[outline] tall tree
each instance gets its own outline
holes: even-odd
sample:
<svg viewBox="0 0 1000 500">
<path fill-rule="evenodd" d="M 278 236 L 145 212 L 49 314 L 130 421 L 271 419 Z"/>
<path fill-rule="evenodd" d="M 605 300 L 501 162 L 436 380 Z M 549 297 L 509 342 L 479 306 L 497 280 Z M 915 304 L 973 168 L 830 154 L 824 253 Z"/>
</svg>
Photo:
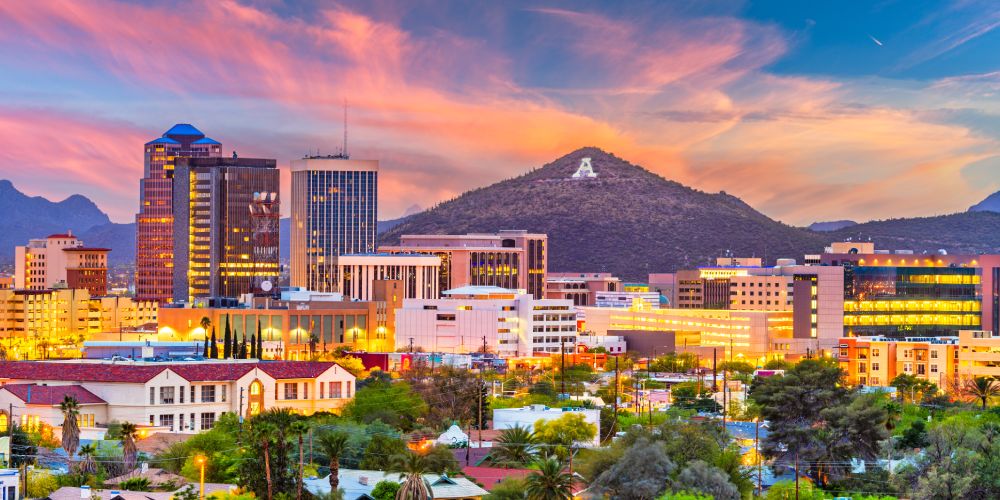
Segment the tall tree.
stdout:
<svg viewBox="0 0 1000 500">
<path fill-rule="evenodd" d="M 256 351 L 256 334 L 251 334 L 249 346 L 249 359 L 259 359 Z"/>
<path fill-rule="evenodd" d="M 554 457 L 548 457 L 537 462 L 537 471 L 526 478 L 525 494 L 529 500 L 568 500 L 573 497 L 572 493 L 573 477 L 564 471 L 563 463 Z"/>
<path fill-rule="evenodd" d="M 262 342 L 263 334 L 258 328 L 258 333 L 256 341 L 257 341 L 256 347 L 257 359 L 264 359 L 264 356 Z"/>
<path fill-rule="evenodd" d="M 87 475 L 96 473 L 98 469 L 95 459 L 96 451 L 95 445 L 87 444 L 80 447 L 79 454 L 83 459 L 78 468 L 81 473 Z"/>
<path fill-rule="evenodd" d="M 607 494 L 611 497 L 626 500 L 638 500 L 656 498 L 669 487 L 669 478 L 676 468 L 676 464 L 669 458 L 663 444 L 641 437 L 632 446 L 628 447 L 617 461 L 598 475 L 590 485 L 597 494 Z"/>
<path fill-rule="evenodd" d="M 423 475 L 430 472 L 429 465 L 425 457 L 412 452 L 406 452 L 395 457 L 391 463 L 390 472 L 398 473 L 403 482 L 397 494 L 396 498 L 400 500 L 423 500 L 433 498 L 431 486 Z"/>
<path fill-rule="evenodd" d="M 349 437 L 348 433 L 342 432 L 330 432 L 322 434 L 319 438 L 319 443 L 321 451 L 328 457 L 330 471 L 329 482 L 331 487 L 331 491 L 336 491 L 339 487 L 339 468 L 340 456 L 347 450 Z"/>
<path fill-rule="evenodd" d="M 247 348 L 248 346 L 246 333 L 244 333 L 242 337 L 242 341 L 239 347 L 239 359 L 248 359 L 248 352 Z"/>
<path fill-rule="evenodd" d="M 227 359 L 231 358 L 232 354 L 232 336 L 230 323 L 228 314 L 226 316 L 224 332 L 223 354 L 223 358 Z"/>
<path fill-rule="evenodd" d="M 293 423 L 290 432 L 297 437 L 298 445 L 298 470 L 296 476 L 296 482 L 297 490 L 296 499 L 301 500 L 304 480 L 304 435 L 309 432 L 309 427 L 304 421 L 300 420 Z M 338 491 L 334 487 L 331 492 Z"/>
<path fill-rule="evenodd" d="M 502 431 L 490 453 L 490 458 L 493 463 L 503 467 L 518 468 L 526 466 L 535 460 L 536 454 L 535 445 L 536 439 L 534 433 L 528 428 L 516 425 Z"/>
<path fill-rule="evenodd" d="M 674 483 L 674 491 L 693 491 L 705 493 L 715 500 L 741 500 L 741 494 L 737 487 L 731 483 L 727 474 L 719 469 L 701 460 L 693 460 L 679 474 Z"/>
<path fill-rule="evenodd" d="M 239 353 L 240 349 L 239 333 L 234 331 L 232 342 L 231 352 L 232 358 L 236 359 L 240 359 Z"/>
<path fill-rule="evenodd" d="M 976 377 L 966 381 L 961 390 L 962 394 L 968 397 L 973 398 L 981 403 L 983 410 L 986 410 L 990 398 L 1000 395 L 1000 386 L 995 379 L 988 377 Z"/>
<path fill-rule="evenodd" d="M 207 334 L 206 335 L 204 341 L 203 354 L 203 358 L 204 358 L 208 359 L 210 355 L 210 351 L 209 338 Z"/>
<path fill-rule="evenodd" d="M 130 471 L 134 470 L 136 466 L 137 454 L 136 441 L 138 433 L 136 425 L 130 422 L 125 422 L 121 424 L 121 439 L 123 450 L 123 460 L 126 471 Z"/>
<path fill-rule="evenodd" d="M 60 405 L 60 409 L 63 415 L 62 434 L 61 444 L 62 448 L 67 454 L 67 459 L 68 469 L 72 471 L 72 461 L 79 445 L 80 437 L 80 431 L 77 419 L 79 412 L 79 403 L 74 397 L 66 395 Z"/>
<path fill-rule="evenodd" d="M 217 359 L 219 356 L 215 326 L 212 326 L 210 350 L 209 354 L 211 359 Z"/>
</svg>

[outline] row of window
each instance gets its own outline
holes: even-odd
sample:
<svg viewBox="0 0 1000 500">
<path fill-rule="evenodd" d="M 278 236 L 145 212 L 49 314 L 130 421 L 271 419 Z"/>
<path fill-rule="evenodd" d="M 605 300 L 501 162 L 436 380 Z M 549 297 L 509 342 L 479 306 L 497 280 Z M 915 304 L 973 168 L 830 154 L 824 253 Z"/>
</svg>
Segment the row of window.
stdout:
<svg viewBox="0 0 1000 500">
<path fill-rule="evenodd" d="M 162 405 L 171 404 L 185 404 L 185 394 L 189 395 L 188 401 L 192 403 L 200 402 L 203 403 L 212 403 L 217 402 L 217 396 L 219 402 L 226 402 L 228 386 L 224 385 L 218 386 L 222 389 L 217 391 L 217 385 L 206 385 L 198 386 L 190 385 L 186 391 L 185 386 L 163 386 L 158 388 L 159 398 L 157 400 L 157 387 L 149 387 L 149 405 L 162 404 Z M 196 402 L 196 388 L 200 386 L 200 399 Z"/>
<path fill-rule="evenodd" d="M 327 399 L 352 398 L 352 385 L 350 381 L 342 382 L 320 382 L 318 399 Z M 278 394 L 283 394 L 284 397 L 279 399 L 290 400 L 294 400 L 301 399 L 306 400 L 310 398 L 309 391 L 310 383 L 305 382 L 303 383 L 276 383 L 275 388 L 276 400 Z M 278 388 L 283 385 L 283 393 Z"/>
<path fill-rule="evenodd" d="M 168 428 L 170 431 L 197 430 L 208 430 L 212 428 L 216 419 L 216 413 L 212 412 L 204 412 L 200 414 L 200 427 L 195 428 L 196 417 L 197 413 L 190 413 L 188 420 L 183 413 L 176 415 L 176 420 L 174 414 L 159 414 L 157 423 L 157 415 L 149 414 L 149 425 L 153 426 L 157 425 Z M 177 424 L 176 430 L 175 423 Z"/>
</svg>

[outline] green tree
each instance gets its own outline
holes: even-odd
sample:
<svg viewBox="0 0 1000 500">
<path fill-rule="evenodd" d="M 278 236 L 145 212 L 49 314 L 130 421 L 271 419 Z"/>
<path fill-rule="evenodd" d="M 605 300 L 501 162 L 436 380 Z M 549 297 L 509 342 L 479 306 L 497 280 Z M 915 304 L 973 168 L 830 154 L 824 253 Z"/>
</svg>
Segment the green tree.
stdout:
<svg viewBox="0 0 1000 500">
<path fill-rule="evenodd" d="M 713 398 L 709 387 L 699 382 L 685 382 L 674 385 L 671 389 L 671 396 L 673 400 L 673 406 L 681 409 L 692 410 L 705 413 L 717 413 L 722 410 L 722 406 Z"/>
<path fill-rule="evenodd" d="M 332 492 L 339 489 L 339 463 L 340 457 L 346 450 L 348 446 L 349 438 L 348 434 L 344 432 L 331 432 L 322 434 L 319 438 L 319 444 L 322 451 L 329 459 L 330 474 L 329 480 Z"/>
<path fill-rule="evenodd" d="M 369 423 L 378 420 L 397 428 L 407 431 L 414 429 L 418 418 L 424 416 L 427 412 L 427 405 L 419 395 L 413 392 L 410 385 L 406 381 L 392 382 L 379 381 L 368 385 L 356 392 L 355 399 L 345 408 L 345 413 L 361 423 Z"/>
<path fill-rule="evenodd" d="M 490 452 L 490 458 L 493 463 L 502 467 L 515 468 L 522 467 L 534 461 L 536 456 L 535 444 L 536 440 L 534 433 L 526 427 L 517 425 L 502 431 Z"/>
<path fill-rule="evenodd" d="M 232 356 L 232 335 L 229 317 L 228 313 L 225 317 L 225 322 L 223 342 L 223 359 L 230 359 Z"/>
<path fill-rule="evenodd" d="M 364 450 L 364 455 L 359 465 L 362 470 L 386 470 L 390 465 L 392 461 L 392 457 L 406 452 L 406 447 L 405 442 L 395 437 L 381 434 L 375 434 L 371 438 Z"/>
<path fill-rule="evenodd" d="M 695 491 L 708 494 L 716 500 L 741 500 L 741 494 L 737 487 L 730 481 L 726 473 L 701 460 L 693 460 L 680 473 L 674 483 L 674 489 L 680 491 Z"/>
<path fill-rule="evenodd" d="M 301 418 L 288 409 L 282 408 L 274 408 L 257 415 L 248 421 L 250 446 L 244 447 L 245 454 L 239 465 L 239 473 L 240 483 L 259 497 L 273 498 L 275 492 L 290 492 L 296 490 L 296 475 L 290 459 L 293 449 L 290 438 L 294 433 L 295 424 Z"/>
<path fill-rule="evenodd" d="M 411 370 L 410 388 L 425 401 L 434 401 L 433 405 L 428 405 L 425 419 L 428 426 L 445 428 L 453 422 L 468 423 L 478 427 L 480 420 L 484 424 L 489 421 L 489 399 L 486 393 L 486 387 L 479 376 L 469 371 L 444 366 L 439 368 L 433 373 L 422 374 L 415 370 Z M 482 414 L 478 413 L 482 400 Z"/>
<path fill-rule="evenodd" d="M 98 469 L 95 459 L 96 449 L 92 444 L 86 444 L 80 447 L 79 454 L 82 459 L 78 466 L 79 471 L 83 474 L 86 475 L 96 474 Z"/>
<path fill-rule="evenodd" d="M 240 343 L 238 347 L 238 359 L 248 359 L 248 353 L 247 336 L 245 332 L 242 337 L 242 341 Z"/>
<path fill-rule="evenodd" d="M 612 498 L 627 500 L 641 500 L 655 498 L 668 489 L 671 477 L 677 466 L 667 455 L 662 443 L 642 437 L 630 446 L 625 451 L 613 465 L 602 472 L 591 483 L 591 487 L 596 493 L 608 495 Z"/>
<path fill-rule="evenodd" d="M 574 412 L 566 412 L 557 419 L 544 420 L 540 419 L 534 425 L 536 441 L 555 447 L 555 452 L 562 457 L 568 457 L 567 448 L 573 447 L 575 443 L 591 441 L 596 436 L 597 430 L 596 425 L 587 422 L 583 414 Z"/>
<path fill-rule="evenodd" d="M 981 402 L 982 409 L 986 410 L 990 398 L 1000 395 L 1000 386 L 995 379 L 988 377 L 976 377 L 966 381 L 961 388 L 961 393 L 966 396 L 972 398 Z"/>
<path fill-rule="evenodd" d="M 431 473 L 429 463 L 425 457 L 411 452 L 406 452 L 393 458 L 388 472 L 398 473 L 403 481 L 396 496 L 397 500 L 422 500 L 432 498 L 432 488 L 428 481 L 424 478 L 424 474 Z"/>
<path fill-rule="evenodd" d="M 485 497 L 485 500 L 525 500 L 526 481 L 522 478 L 512 476 L 508 476 L 490 490 L 490 494 Z"/>
<path fill-rule="evenodd" d="M 249 359 L 258 359 L 258 356 L 256 352 L 256 334 L 251 334 L 249 346 Z"/>
<path fill-rule="evenodd" d="M 79 445 L 80 437 L 80 431 L 77 419 L 79 414 L 79 402 L 73 397 L 68 395 L 64 395 L 64 399 L 60 404 L 60 409 L 63 415 L 62 433 L 61 442 L 62 449 L 66 451 L 68 470 L 72 470 L 72 464 L 74 455 Z"/>
<path fill-rule="evenodd" d="M 260 328 L 260 324 L 258 319 L 258 334 L 256 340 L 256 354 L 259 359 L 264 359 L 264 355 L 262 343 L 263 341 L 263 334 Z"/>
<path fill-rule="evenodd" d="M 528 500 L 568 500 L 572 498 L 573 477 L 564 471 L 562 462 L 552 456 L 538 461 L 536 465 L 537 472 L 526 477 L 525 484 L 525 492 Z"/>
<path fill-rule="evenodd" d="M 209 355 L 210 359 L 217 359 L 219 356 L 215 327 L 213 325 L 211 333 L 211 339 Z"/>
<path fill-rule="evenodd" d="M 782 359 L 773 359 L 768 361 L 764 364 L 763 368 L 767 370 L 789 370 L 793 365 L 789 362 Z"/>
<path fill-rule="evenodd" d="M 924 420 L 918 419 L 912 422 L 909 427 L 904 430 L 898 443 L 901 448 L 922 448 L 928 445 L 926 426 Z"/>
<path fill-rule="evenodd" d="M 372 491 L 371 495 L 374 500 L 395 500 L 397 494 L 400 489 L 400 483 L 393 481 L 389 481 L 383 480 L 376 484 Z"/>
<path fill-rule="evenodd" d="M 131 471 L 135 469 L 138 454 L 136 446 L 136 442 L 138 435 L 138 431 L 136 425 L 130 422 L 125 422 L 121 424 L 121 432 L 122 452 L 123 464 L 126 471 Z"/>
<path fill-rule="evenodd" d="M 939 391 L 936 385 L 926 380 L 922 379 L 910 374 L 900 374 L 890 382 L 890 386 L 895 387 L 902 398 L 904 402 L 916 403 L 922 401 L 936 394 Z"/>
<path fill-rule="evenodd" d="M 698 357 L 691 353 L 668 353 L 658 357 L 650 363 L 650 370 L 657 372 L 686 373 L 697 368 L 698 362 Z"/>
</svg>

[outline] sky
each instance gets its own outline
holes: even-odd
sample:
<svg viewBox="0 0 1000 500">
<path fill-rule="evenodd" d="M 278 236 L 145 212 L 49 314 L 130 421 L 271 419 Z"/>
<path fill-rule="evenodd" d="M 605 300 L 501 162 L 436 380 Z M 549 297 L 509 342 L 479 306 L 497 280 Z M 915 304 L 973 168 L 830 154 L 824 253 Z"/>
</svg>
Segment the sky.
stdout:
<svg viewBox="0 0 1000 500">
<path fill-rule="evenodd" d="M 360 2 L 191 0 L 136 2 L 93 0 L 0 1 L 0 174 L 26 193 L 59 200 L 77 192 L 91 198 L 117 222 L 131 222 L 137 209 L 143 145 L 177 123 L 191 123 L 241 156 L 276 158 L 281 167 L 309 152 L 335 153 L 342 145 L 344 102 L 348 109 L 348 149 L 353 158 L 380 160 L 380 219 L 395 218 L 414 206 L 426 208 L 476 187 L 513 177 L 584 146 L 597 146 L 669 178 L 704 191 L 733 193 L 772 218 L 796 225 L 835 219 L 867 220 L 961 212 L 1000 188 L 1000 12 L 994 1 L 756 2 L 734 1 L 566 2 L 371 0 Z"/>
</svg>

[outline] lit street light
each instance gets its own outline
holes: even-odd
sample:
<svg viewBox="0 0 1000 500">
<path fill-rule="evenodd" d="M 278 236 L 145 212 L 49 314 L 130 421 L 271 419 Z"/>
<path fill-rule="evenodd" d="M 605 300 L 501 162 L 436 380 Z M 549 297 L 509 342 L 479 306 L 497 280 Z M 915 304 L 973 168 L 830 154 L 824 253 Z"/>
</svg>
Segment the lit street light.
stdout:
<svg viewBox="0 0 1000 500">
<path fill-rule="evenodd" d="M 194 461 L 200 468 L 200 488 L 199 499 L 205 499 L 205 472 L 206 458 L 203 454 L 199 454 L 194 457 Z"/>
</svg>

